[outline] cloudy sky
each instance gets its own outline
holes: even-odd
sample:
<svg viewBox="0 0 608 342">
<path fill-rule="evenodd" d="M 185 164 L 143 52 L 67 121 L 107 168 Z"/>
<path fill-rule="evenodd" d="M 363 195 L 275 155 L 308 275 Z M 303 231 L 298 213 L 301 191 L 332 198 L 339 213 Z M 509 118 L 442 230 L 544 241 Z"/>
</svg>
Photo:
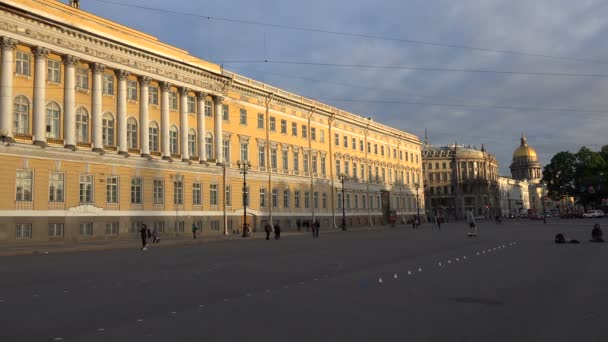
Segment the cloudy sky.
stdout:
<svg viewBox="0 0 608 342">
<path fill-rule="evenodd" d="M 522 131 L 527 135 L 529 144 L 537 150 L 544 166 L 556 152 L 566 150 L 577 151 L 583 144 L 595 149 L 606 143 L 608 99 L 608 42 L 605 38 L 608 30 L 608 2 L 592 0 L 495 0 L 307 0 L 190 1 L 182 0 L 80 0 L 82 9 L 156 36 L 162 41 L 187 50 L 193 55 L 212 61 L 221 61 L 226 69 L 388 124 L 423 137 L 425 127 L 433 144 L 460 143 L 479 146 L 484 143 L 499 158 L 502 174 L 509 174 L 508 167 Z M 244 62 L 243 61 L 277 61 L 361 65 L 489 70 L 560 74 L 556 75 L 511 74 L 482 72 L 440 71 Z M 213 19 L 218 18 L 381 37 L 386 40 Z M 414 43 L 410 41 L 436 43 L 453 47 Z M 516 52 L 506 53 L 486 51 L 482 49 Z M 567 76 L 562 74 L 580 74 L 589 76 Z M 483 49 L 458 48 L 464 46 Z"/>
</svg>

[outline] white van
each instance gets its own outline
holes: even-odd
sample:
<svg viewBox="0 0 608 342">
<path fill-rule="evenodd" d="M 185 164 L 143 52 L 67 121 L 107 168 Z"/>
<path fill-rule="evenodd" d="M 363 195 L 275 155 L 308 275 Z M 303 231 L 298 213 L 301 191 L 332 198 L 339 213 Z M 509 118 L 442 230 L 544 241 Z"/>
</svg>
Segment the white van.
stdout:
<svg viewBox="0 0 608 342">
<path fill-rule="evenodd" d="M 603 211 L 601 210 L 588 210 L 587 212 L 583 214 L 583 218 L 595 218 L 602 217 L 605 215 Z"/>
</svg>

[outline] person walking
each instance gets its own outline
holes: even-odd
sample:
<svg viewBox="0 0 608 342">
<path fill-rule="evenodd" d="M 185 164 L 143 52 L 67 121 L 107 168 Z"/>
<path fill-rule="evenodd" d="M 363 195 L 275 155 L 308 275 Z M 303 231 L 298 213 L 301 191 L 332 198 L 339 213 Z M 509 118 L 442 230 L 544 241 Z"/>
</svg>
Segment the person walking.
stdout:
<svg viewBox="0 0 608 342">
<path fill-rule="evenodd" d="M 441 218 L 439 216 L 435 216 L 435 224 L 436 224 L 439 231 L 441 230 Z"/>
<path fill-rule="evenodd" d="M 270 239 L 271 227 L 269 223 L 266 223 L 265 227 L 266 239 L 267 240 L 269 240 Z"/>
<path fill-rule="evenodd" d="M 140 233 L 141 234 L 142 246 L 141 250 L 145 251 L 146 249 L 147 251 L 147 236 L 149 232 L 148 231 L 146 224 L 141 224 Z"/>
<path fill-rule="evenodd" d="M 278 224 L 274 225 L 275 240 L 276 240 L 280 239 L 281 229 L 279 224 L 277 223 Z"/>
<path fill-rule="evenodd" d="M 152 231 L 152 234 L 153 244 L 159 243 L 160 242 L 159 233 L 157 228 L 156 225 L 155 225 Z"/>
<path fill-rule="evenodd" d="M 298 219 L 296 222 L 298 232 L 301 231 L 301 221 Z"/>
<path fill-rule="evenodd" d="M 194 239 L 198 238 L 197 237 L 196 235 L 198 228 L 194 222 L 192 225 L 193 240 Z"/>
<path fill-rule="evenodd" d="M 469 210 L 467 213 L 467 222 L 469 226 L 469 233 L 466 234 L 470 237 L 476 237 L 477 235 L 477 229 L 475 219 L 472 210 Z"/>
<path fill-rule="evenodd" d="M 313 237 L 315 238 L 319 238 L 320 224 L 318 220 L 313 223 Z"/>
</svg>

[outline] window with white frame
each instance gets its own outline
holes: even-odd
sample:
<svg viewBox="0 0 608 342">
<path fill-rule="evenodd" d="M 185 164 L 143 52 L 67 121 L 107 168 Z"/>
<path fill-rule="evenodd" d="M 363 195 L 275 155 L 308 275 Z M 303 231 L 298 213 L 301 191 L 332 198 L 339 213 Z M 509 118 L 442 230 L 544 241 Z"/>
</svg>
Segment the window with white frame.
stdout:
<svg viewBox="0 0 608 342">
<path fill-rule="evenodd" d="M 302 133 L 302 138 L 307 138 L 308 134 L 308 130 L 307 125 L 302 125 L 301 129 Z"/>
<path fill-rule="evenodd" d="M 347 193 L 345 198 L 345 202 L 346 208 L 344 209 L 351 209 L 351 195 Z"/>
<path fill-rule="evenodd" d="M 150 151 L 154 152 L 158 152 L 160 151 L 159 144 L 159 131 L 158 124 L 154 121 L 149 123 L 149 147 Z"/>
<path fill-rule="evenodd" d="M 223 142 L 223 158 L 225 163 L 230 163 L 230 140 L 226 139 L 224 139 Z"/>
<path fill-rule="evenodd" d="M 319 207 L 319 194 L 318 192 L 314 192 L 313 195 L 313 205 L 315 209 L 318 209 Z"/>
<path fill-rule="evenodd" d="M 242 125 L 247 125 L 247 111 L 244 109 L 240 109 L 239 114 L 239 123 Z"/>
<path fill-rule="evenodd" d="M 282 164 L 283 170 L 288 170 L 288 151 L 287 149 L 283 149 L 282 152 Z"/>
<path fill-rule="evenodd" d="M 205 116 L 210 117 L 212 117 L 212 112 L 213 114 L 212 107 L 212 101 L 208 100 L 205 100 L 204 103 L 204 112 Z"/>
<path fill-rule="evenodd" d="M 260 113 L 258 113 L 257 120 L 257 128 L 263 129 L 264 127 L 264 114 Z"/>
<path fill-rule="evenodd" d="M 192 186 L 192 191 L 193 205 L 201 205 L 202 203 L 202 184 L 198 182 L 194 182 Z"/>
<path fill-rule="evenodd" d="M 136 149 L 138 145 L 138 127 L 136 119 L 132 117 L 130 117 L 127 121 L 127 147 L 131 149 Z"/>
<path fill-rule="evenodd" d="M 76 112 L 76 142 L 87 143 L 89 142 L 89 118 L 87 110 L 80 106 Z"/>
<path fill-rule="evenodd" d="M 277 169 L 277 147 L 272 145 L 270 153 L 271 152 L 270 158 L 271 162 L 271 168 L 273 169 Z"/>
<path fill-rule="evenodd" d="M 287 128 L 287 124 L 286 120 L 281 120 L 281 131 L 279 131 L 283 134 L 286 134 Z"/>
<path fill-rule="evenodd" d="M 63 237 L 64 233 L 64 224 L 62 223 L 49 223 L 48 226 L 48 236 L 51 237 Z"/>
<path fill-rule="evenodd" d="M 289 200 L 290 194 L 289 189 L 284 189 L 283 194 L 283 207 L 285 208 L 289 208 Z"/>
<path fill-rule="evenodd" d="M 89 89 L 89 70 L 90 69 L 78 67 L 80 68 L 76 68 L 76 85 L 77 89 L 82 89 L 84 90 Z"/>
<path fill-rule="evenodd" d="M 196 112 L 195 97 L 193 96 L 187 96 L 187 112 L 190 113 L 194 113 Z"/>
<path fill-rule="evenodd" d="M 163 233 L 165 232 L 165 228 L 164 221 L 154 221 L 153 224 L 153 229 L 157 231 L 159 233 Z"/>
<path fill-rule="evenodd" d="M 28 201 L 26 202 L 32 201 L 33 181 L 33 170 L 17 170 L 16 175 L 16 201 Z"/>
<path fill-rule="evenodd" d="M 174 189 L 174 205 L 182 205 L 183 203 L 183 180 L 180 178 L 175 177 L 174 182 L 173 181 Z"/>
<path fill-rule="evenodd" d="M 266 207 L 266 189 L 262 188 L 261 188 L 259 192 L 259 201 L 261 209 Z"/>
<path fill-rule="evenodd" d="M 177 92 L 173 91 L 170 91 L 169 94 L 169 108 L 172 110 L 177 110 L 178 108 L 178 99 Z"/>
<path fill-rule="evenodd" d="M 64 202 L 64 173 L 58 172 L 51 172 L 49 175 L 49 202 Z"/>
<path fill-rule="evenodd" d="M 170 127 L 169 134 L 169 142 L 170 152 L 173 156 L 179 153 L 178 146 L 178 131 L 177 126 L 173 125 Z"/>
<path fill-rule="evenodd" d="M 80 235 L 83 236 L 93 236 L 93 223 L 91 222 L 87 222 L 89 223 L 80 223 Z"/>
<path fill-rule="evenodd" d="M 222 119 L 225 121 L 229 121 L 229 105 L 227 104 L 222 104 Z"/>
<path fill-rule="evenodd" d="M 154 86 L 149 86 L 148 90 L 149 96 L 149 104 L 154 105 L 158 105 L 159 103 L 159 91 L 158 87 Z"/>
<path fill-rule="evenodd" d="M 312 141 L 316 141 L 316 128 L 314 127 L 309 128 L 311 129 L 311 139 Z"/>
<path fill-rule="evenodd" d="M 272 191 L 271 197 L 272 205 L 273 208 L 277 208 L 278 206 L 278 191 L 275 187 Z"/>
<path fill-rule="evenodd" d="M 310 193 L 308 192 L 304 192 L 304 208 L 309 209 L 310 207 Z"/>
<path fill-rule="evenodd" d="M 295 171 L 299 171 L 299 153 L 298 151 L 294 151 L 292 152 L 293 156 L 293 170 Z"/>
<path fill-rule="evenodd" d="M 56 60 L 51 59 L 47 59 L 47 81 L 51 82 L 60 83 L 61 81 L 61 62 Z"/>
<path fill-rule="evenodd" d="M 225 190 L 225 200 L 226 206 L 231 206 L 231 187 L 230 185 L 226 185 Z"/>
<path fill-rule="evenodd" d="M 107 176 L 106 179 L 106 202 L 109 203 L 119 203 L 119 176 Z"/>
<path fill-rule="evenodd" d="M 114 76 L 109 74 L 103 74 L 103 79 L 102 84 L 103 90 L 103 94 L 110 95 L 114 95 Z"/>
<path fill-rule="evenodd" d="M 210 198 L 209 200 L 211 205 L 215 206 L 218 205 L 218 185 L 216 184 L 210 184 Z"/>
<path fill-rule="evenodd" d="M 15 72 L 16 74 L 21 75 L 30 76 L 31 74 L 30 64 L 31 56 L 30 54 L 22 51 L 16 51 L 16 67 Z"/>
<path fill-rule="evenodd" d="M 295 208 L 300 208 L 300 192 L 301 191 L 297 190 L 295 191 L 294 192 L 294 204 Z"/>
<path fill-rule="evenodd" d="M 115 236 L 119 234 L 119 222 L 110 222 L 105 224 L 105 235 L 110 235 Z"/>
<path fill-rule="evenodd" d="M 270 117 L 269 120 L 269 127 L 270 131 L 275 132 L 276 132 L 276 118 L 274 117 Z"/>
<path fill-rule="evenodd" d="M 13 118 L 14 122 L 13 129 L 14 133 L 23 134 L 29 134 L 30 108 L 29 100 L 24 96 L 17 96 L 14 100 L 14 104 L 13 108 L 14 114 Z"/>
<path fill-rule="evenodd" d="M 303 155 L 303 171 L 305 172 L 309 172 L 309 154 L 308 152 L 304 152 Z"/>
<path fill-rule="evenodd" d="M 315 152 L 312 156 L 312 169 L 311 171 L 316 174 L 318 170 L 318 157 L 316 153 Z"/>
<path fill-rule="evenodd" d="M 139 177 L 133 177 L 131 180 L 131 204 L 142 204 L 143 202 L 143 179 Z"/>
<path fill-rule="evenodd" d="M 323 143 L 325 142 L 325 134 L 324 134 L 325 132 L 322 128 L 320 131 L 320 142 Z"/>
<path fill-rule="evenodd" d="M 30 223 L 18 223 L 20 224 L 16 224 L 16 233 L 15 235 L 16 239 L 20 240 L 27 239 L 31 239 L 32 237 L 32 224 Z"/>
<path fill-rule="evenodd" d="M 102 142 L 104 146 L 114 146 L 115 144 L 114 118 L 111 113 L 108 112 L 103 114 L 102 121 Z"/>
<path fill-rule="evenodd" d="M 344 148 L 348 148 L 348 138 L 347 136 L 343 136 L 343 146 Z"/>
<path fill-rule="evenodd" d="M 297 123 L 293 122 L 291 123 L 292 129 L 292 136 L 296 136 L 297 138 Z"/>
<path fill-rule="evenodd" d="M 208 159 L 214 159 L 213 146 L 213 137 L 211 133 L 209 132 L 207 132 L 205 138 L 205 149 L 206 155 Z"/>
<path fill-rule="evenodd" d="M 93 175 L 79 175 L 79 203 L 93 203 Z"/>
<path fill-rule="evenodd" d="M 240 160 L 245 161 L 249 160 L 248 159 L 248 143 L 246 142 L 241 142 L 240 145 Z"/>
<path fill-rule="evenodd" d="M 162 179 L 154 179 L 153 184 L 153 198 L 154 204 L 164 204 L 164 180 Z"/>
<path fill-rule="evenodd" d="M 53 138 L 58 139 L 60 136 L 60 128 L 61 130 L 60 121 L 60 108 L 58 104 L 54 102 L 51 102 L 46 105 L 46 138 Z"/>
<path fill-rule="evenodd" d="M 258 148 L 258 163 L 259 167 L 265 167 L 265 153 L 266 147 L 263 145 L 259 145 Z"/>
<path fill-rule="evenodd" d="M 188 151 L 190 156 L 194 156 L 197 154 L 197 150 L 196 145 L 197 147 L 196 135 L 196 131 L 192 128 L 188 130 Z"/>
<path fill-rule="evenodd" d="M 350 161 L 346 160 L 344 162 L 344 174 L 347 176 L 349 176 L 349 172 L 350 170 L 349 166 L 349 162 Z"/>
<path fill-rule="evenodd" d="M 338 192 L 337 195 L 337 207 L 338 209 L 342 209 L 342 203 L 343 205 L 342 197 L 342 193 Z"/>
<path fill-rule="evenodd" d="M 355 194 L 354 197 L 354 209 L 358 209 L 359 203 L 359 199 L 358 194 Z"/>
<path fill-rule="evenodd" d="M 325 156 L 321 156 L 321 173 L 324 177 L 326 174 L 326 158 Z"/>
<path fill-rule="evenodd" d="M 339 134 L 335 133 L 334 136 L 334 142 L 335 146 L 339 146 L 340 144 L 339 138 Z"/>
<path fill-rule="evenodd" d="M 340 160 L 336 160 L 335 162 L 336 176 L 339 176 L 341 173 L 341 165 Z"/>
<path fill-rule="evenodd" d="M 356 142 L 356 138 L 352 138 L 352 142 L 351 146 L 353 150 L 356 150 L 357 148 Z"/>
<path fill-rule="evenodd" d="M 327 193 L 322 193 L 322 208 L 325 209 L 327 208 Z"/>
</svg>

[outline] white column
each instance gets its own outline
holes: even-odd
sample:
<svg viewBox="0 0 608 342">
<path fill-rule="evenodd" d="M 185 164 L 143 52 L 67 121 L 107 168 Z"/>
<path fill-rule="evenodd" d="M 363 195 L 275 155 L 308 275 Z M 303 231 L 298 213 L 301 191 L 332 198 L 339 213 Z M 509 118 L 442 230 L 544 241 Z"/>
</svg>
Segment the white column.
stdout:
<svg viewBox="0 0 608 342">
<path fill-rule="evenodd" d="M 165 160 L 171 160 L 170 146 L 169 141 L 169 128 L 170 124 L 169 111 L 169 93 L 171 88 L 171 84 L 167 82 L 163 82 L 160 84 L 161 90 L 161 142 L 162 158 Z"/>
<path fill-rule="evenodd" d="M 92 98 L 92 127 L 93 143 L 92 147 L 94 152 L 103 152 L 102 127 L 102 85 L 102 76 L 105 69 L 105 65 L 98 63 L 93 63 L 92 66 L 93 75 Z"/>
<path fill-rule="evenodd" d="M 214 138 L 215 142 L 215 158 L 217 163 L 219 164 L 223 163 L 222 144 L 223 139 L 222 122 L 222 101 L 225 99 L 221 96 L 213 96 L 215 108 L 215 134 Z"/>
<path fill-rule="evenodd" d="M 17 44 L 17 40 L 10 38 L 2 37 L 1 42 L 2 56 L 0 86 L 0 129 L 6 131 L 6 136 L 2 137 L 8 142 L 13 142 L 13 137 L 12 131 L 13 129 L 13 90 L 14 56 L 14 51 Z"/>
<path fill-rule="evenodd" d="M 78 58 L 70 55 L 63 56 L 64 70 L 65 75 L 64 76 L 64 144 L 65 148 L 76 150 L 75 133 L 75 89 L 76 85 L 75 72 L 75 65 L 78 61 Z"/>
<path fill-rule="evenodd" d="M 117 78 L 117 112 L 118 148 L 119 154 L 127 156 L 129 155 L 128 151 L 127 134 L 127 79 L 130 74 L 128 71 L 120 70 L 116 70 L 115 74 Z"/>
<path fill-rule="evenodd" d="M 148 89 L 150 78 L 146 76 L 139 76 L 138 78 L 140 89 L 140 97 L 139 101 L 140 105 L 140 133 L 141 155 L 143 157 L 150 157 L 149 138 L 149 121 L 148 100 Z"/>
<path fill-rule="evenodd" d="M 184 87 L 180 89 L 180 125 L 181 149 L 182 161 L 188 161 L 190 160 L 188 148 L 188 110 L 187 105 L 188 93 L 189 89 Z"/>
<path fill-rule="evenodd" d="M 201 92 L 197 92 L 197 129 L 198 149 L 199 163 L 206 163 L 207 158 L 206 154 L 205 145 L 205 116 L 204 111 L 205 99 L 208 94 Z"/>
<path fill-rule="evenodd" d="M 41 47 L 37 47 L 34 49 L 35 61 L 34 86 L 33 113 L 33 136 L 34 144 L 42 147 L 46 146 L 46 112 L 45 108 L 46 94 L 46 87 L 45 83 L 46 77 L 46 62 L 49 51 L 48 49 Z"/>
</svg>

